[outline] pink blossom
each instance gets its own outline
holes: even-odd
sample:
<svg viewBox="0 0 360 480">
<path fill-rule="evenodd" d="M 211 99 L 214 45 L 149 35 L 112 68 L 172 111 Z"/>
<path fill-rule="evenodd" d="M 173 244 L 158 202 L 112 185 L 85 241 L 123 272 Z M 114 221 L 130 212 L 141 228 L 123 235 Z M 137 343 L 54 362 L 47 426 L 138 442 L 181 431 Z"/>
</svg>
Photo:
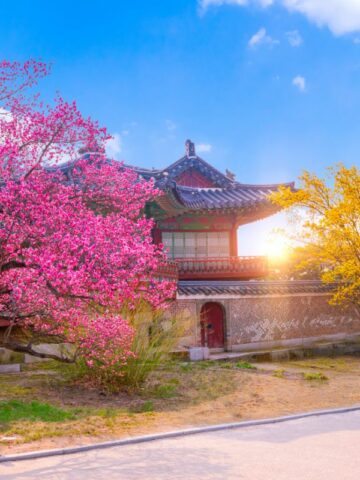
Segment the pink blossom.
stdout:
<svg viewBox="0 0 360 480">
<path fill-rule="evenodd" d="M 152 182 L 145 181 L 118 162 L 108 162 L 104 156 L 104 143 L 109 137 L 106 130 L 90 119 L 83 117 L 74 103 L 67 103 L 60 97 L 56 98 L 53 105 L 44 106 L 37 96 L 31 96 L 28 89 L 47 73 L 47 67 L 41 63 L 30 61 L 23 64 L 0 61 L 0 270 L 0 319 L 8 319 L 11 325 L 30 328 L 37 332 L 60 336 L 76 345 L 79 353 L 86 358 L 89 367 L 122 365 L 130 355 L 134 331 L 118 313 L 126 306 L 133 309 L 140 300 L 148 301 L 153 307 L 161 307 L 174 295 L 175 283 L 159 279 L 156 273 L 160 265 L 166 261 L 164 251 L 152 242 L 151 233 L 153 221 L 144 217 L 144 205 L 159 194 Z M 80 146 L 96 153 L 79 158 Z M 65 157 L 67 165 L 61 165 Z"/>
</svg>

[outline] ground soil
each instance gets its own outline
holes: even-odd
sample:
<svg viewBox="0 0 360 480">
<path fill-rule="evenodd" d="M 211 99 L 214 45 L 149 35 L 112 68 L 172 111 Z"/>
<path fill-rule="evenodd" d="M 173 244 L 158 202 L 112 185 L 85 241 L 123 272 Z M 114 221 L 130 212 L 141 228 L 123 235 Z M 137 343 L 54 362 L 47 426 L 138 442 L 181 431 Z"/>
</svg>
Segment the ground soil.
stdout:
<svg viewBox="0 0 360 480">
<path fill-rule="evenodd" d="M 21 420 L 0 425 L 0 454 L 5 454 L 79 445 L 119 438 L 203 425 L 271 417 L 328 408 L 360 405 L 360 357 L 347 357 L 309 359 L 300 361 L 265 364 L 254 364 L 257 368 L 244 368 L 233 363 L 210 363 L 198 364 L 174 363 L 154 373 L 145 386 L 136 392 L 123 392 L 116 394 L 107 394 L 65 378 L 59 370 L 44 370 L 42 365 L 21 374 L 0 375 L 0 402 L 15 399 L 25 401 L 37 400 L 78 412 L 75 419 L 62 422 L 48 422 Z"/>
</svg>

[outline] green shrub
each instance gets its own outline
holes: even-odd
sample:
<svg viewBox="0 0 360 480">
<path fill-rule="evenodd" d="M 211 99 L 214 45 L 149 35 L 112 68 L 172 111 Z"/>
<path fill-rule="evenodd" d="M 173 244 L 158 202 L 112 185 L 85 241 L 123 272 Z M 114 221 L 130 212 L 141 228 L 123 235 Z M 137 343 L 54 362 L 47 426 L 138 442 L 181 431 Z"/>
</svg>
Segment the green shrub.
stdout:
<svg viewBox="0 0 360 480">
<path fill-rule="evenodd" d="M 76 363 L 69 372 L 69 378 L 83 378 L 107 391 L 115 393 L 125 386 L 135 390 L 140 387 L 154 370 L 167 362 L 172 363 L 171 354 L 177 345 L 187 326 L 187 319 L 182 315 L 173 315 L 161 309 L 154 309 L 144 301 L 139 303 L 135 308 L 126 307 L 118 313 L 129 322 L 136 332 L 130 349 L 135 355 L 128 358 L 125 365 L 119 366 L 115 376 L 112 370 L 89 368 L 83 358 L 78 358 Z"/>
</svg>

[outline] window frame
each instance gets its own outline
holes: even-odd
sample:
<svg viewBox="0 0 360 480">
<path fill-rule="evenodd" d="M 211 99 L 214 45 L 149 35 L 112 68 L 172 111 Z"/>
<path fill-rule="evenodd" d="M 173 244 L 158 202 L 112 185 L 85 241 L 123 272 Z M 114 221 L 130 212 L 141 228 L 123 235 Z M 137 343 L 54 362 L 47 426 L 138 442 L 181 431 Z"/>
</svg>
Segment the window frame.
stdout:
<svg viewBox="0 0 360 480">
<path fill-rule="evenodd" d="M 168 258 L 172 259 L 183 258 L 193 259 L 216 258 L 228 258 L 230 255 L 230 244 L 231 238 L 230 231 L 226 230 L 216 231 L 162 231 L 161 234 L 162 242 L 167 252 Z M 193 236 L 193 249 L 191 252 L 191 240 Z"/>
</svg>

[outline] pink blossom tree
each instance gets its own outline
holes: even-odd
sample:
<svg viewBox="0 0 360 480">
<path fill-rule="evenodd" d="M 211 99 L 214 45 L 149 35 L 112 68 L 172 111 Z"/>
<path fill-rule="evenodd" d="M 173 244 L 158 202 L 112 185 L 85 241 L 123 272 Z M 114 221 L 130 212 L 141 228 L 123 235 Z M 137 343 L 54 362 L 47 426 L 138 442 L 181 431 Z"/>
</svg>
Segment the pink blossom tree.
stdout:
<svg viewBox="0 0 360 480">
<path fill-rule="evenodd" d="M 0 325 L 6 325 L 5 333 L 0 337 L 0 346 L 42 357 L 46 356 L 69 362 L 81 355 L 90 367 L 115 368 L 124 364 L 130 355 L 134 331 L 121 314 L 124 308 L 135 308 L 138 301 L 145 301 L 154 307 L 160 307 L 174 294 L 174 283 L 159 279 L 157 271 L 165 261 L 164 251 L 152 242 L 151 232 L 153 221 L 144 217 L 144 204 L 159 194 L 151 181 L 145 181 L 118 162 L 106 160 L 103 147 L 110 135 L 95 122 L 82 116 L 74 103 L 68 103 L 58 96 L 52 105 L 44 105 L 36 93 L 30 93 L 40 78 L 48 74 L 47 66 L 34 60 L 23 64 L 12 62 L 0 62 Z M 75 353 L 71 358 L 40 354 L 33 345 L 35 335 L 50 335 L 73 344 Z M 78 156 L 80 148 L 90 154 Z M 28 339 L 22 342 L 25 331 Z"/>
</svg>

